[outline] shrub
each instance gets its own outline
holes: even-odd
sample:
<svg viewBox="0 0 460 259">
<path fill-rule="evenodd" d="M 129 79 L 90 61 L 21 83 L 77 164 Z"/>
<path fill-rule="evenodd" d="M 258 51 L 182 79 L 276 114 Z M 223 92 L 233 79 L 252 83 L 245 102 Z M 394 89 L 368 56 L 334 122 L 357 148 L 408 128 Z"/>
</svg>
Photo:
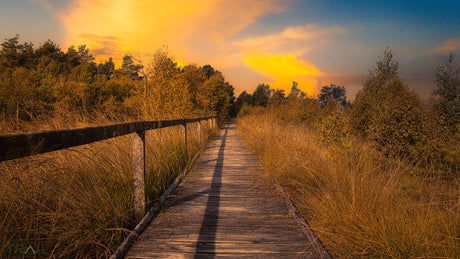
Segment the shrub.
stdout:
<svg viewBox="0 0 460 259">
<path fill-rule="evenodd" d="M 408 155 L 413 146 L 420 140 L 423 133 L 422 123 L 423 113 L 421 102 L 415 92 L 411 91 L 398 75 L 398 63 L 393 60 L 393 53 L 387 49 L 384 54 L 384 57 L 377 62 L 377 68 L 371 72 L 362 89 L 357 95 L 353 107 L 351 115 L 351 123 L 355 132 L 364 137 L 374 142 L 379 150 L 383 151 L 386 155 L 399 155 L 403 156 Z"/>
<path fill-rule="evenodd" d="M 346 139 L 349 133 L 349 116 L 343 108 L 338 107 L 334 110 L 323 116 L 319 121 L 316 127 L 316 135 L 317 139 L 323 143 L 328 144 L 334 143 L 339 144 L 343 143 Z"/>
</svg>

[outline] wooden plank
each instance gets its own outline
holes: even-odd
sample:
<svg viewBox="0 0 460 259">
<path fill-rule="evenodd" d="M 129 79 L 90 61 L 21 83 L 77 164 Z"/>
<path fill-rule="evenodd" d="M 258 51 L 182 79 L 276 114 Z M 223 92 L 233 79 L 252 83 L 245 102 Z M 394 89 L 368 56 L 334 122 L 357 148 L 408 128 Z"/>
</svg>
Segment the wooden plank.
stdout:
<svg viewBox="0 0 460 259">
<path fill-rule="evenodd" d="M 0 135 L 0 162 L 32 155 L 54 151 L 71 147 L 87 144 L 136 132 L 173 126 L 199 121 L 207 118 L 192 118 L 190 119 L 151 121 L 140 121 L 99 126 L 71 129 L 34 132 L 30 133 L 10 134 L 4 134 Z"/>
<path fill-rule="evenodd" d="M 203 162 L 191 173 L 168 199 L 166 206 L 146 230 L 139 240 L 127 254 L 127 258 L 175 257 L 173 258 L 242 257 L 269 258 L 329 258 L 326 251 L 323 255 L 314 248 L 315 240 L 305 235 L 302 228 L 290 213 L 283 198 L 271 182 L 260 176 L 262 170 L 256 156 L 245 149 L 241 139 L 237 135 L 234 125 L 230 124 L 220 132 L 207 148 L 201 158 Z"/>
<path fill-rule="evenodd" d="M 201 252 L 218 254 L 221 253 L 236 253 L 249 254 L 256 253 L 260 254 L 285 253 L 301 253 L 303 251 L 308 249 L 309 244 L 305 243 L 261 243 L 235 242 L 231 241 L 227 242 L 196 242 L 196 240 L 188 241 L 161 240 L 161 242 L 151 242 L 147 244 L 138 245 L 135 249 L 143 249 L 143 256 L 147 253 L 152 254 L 162 251 L 166 251 L 170 252 L 179 251 L 187 253 L 194 253 L 198 248 Z M 139 239 L 139 243 L 142 243 L 143 239 Z M 131 258 L 129 252 L 127 258 Z"/>
<path fill-rule="evenodd" d="M 277 217 L 261 216 L 253 217 L 248 217 L 244 219 L 237 219 L 230 217 L 221 218 L 216 222 L 211 219 L 195 218 L 183 218 L 181 221 L 176 218 L 171 218 L 168 220 L 162 220 L 157 223 L 155 221 L 152 225 L 152 232 L 146 231 L 146 235 L 156 236 L 161 234 L 162 232 L 172 232 L 178 229 L 189 234 L 197 234 L 193 231 L 200 226 L 205 226 L 218 225 L 218 228 L 216 232 L 226 236 L 230 234 L 235 234 L 244 235 L 262 233 L 271 233 L 274 235 L 281 233 L 300 235 L 303 233 L 296 231 L 301 229 L 298 226 L 292 225 L 292 218 L 283 216 Z M 259 223 L 263 220 L 263 224 Z"/>
<path fill-rule="evenodd" d="M 216 258 L 215 253 L 209 253 L 201 252 L 197 253 L 193 252 L 189 253 L 185 252 L 178 253 L 180 252 L 163 251 L 160 251 L 149 254 L 146 253 L 143 257 L 141 255 L 134 257 L 138 259 L 151 258 L 160 258 L 183 259 L 190 259 L 194 258 L 207 259 L 212 259 Z M 231 253 L 220 253 L 217 258 L 248 258 L 246 257 L 254 258 L 258 258 L 262 259 L 267 258 L 267 253 L 252 253 L 250 256 L 245 253 L 238 253 L 235 252 Z M 270 255 L 275 258 L 283 259 L 304 258 L 315 258 L 314 256 L 310 257 L 306 256 L 301 253 L 271 253 Z"/>
</svg>

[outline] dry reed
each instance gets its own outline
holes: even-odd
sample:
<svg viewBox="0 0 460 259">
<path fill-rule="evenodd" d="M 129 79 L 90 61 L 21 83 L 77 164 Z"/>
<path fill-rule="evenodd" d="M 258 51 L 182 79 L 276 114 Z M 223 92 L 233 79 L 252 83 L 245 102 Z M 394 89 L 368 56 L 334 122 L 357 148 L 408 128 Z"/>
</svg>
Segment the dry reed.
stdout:
<svg viewBox="0 0 460 259">
<path fill-rule="evenodd" d="M 0 248 L 0 257 L 21 256 L 31 244 L 35 253 L 49 257 L 95 258 L 108 257 L 137 223 L 133 221 L 132 174 L 131 136 L 129 135 L 87 145 L 0 163 Z M 169 185 L 174 178 L 188 165 L 191 158 L 200 148 L 197 138 L 196 124 L 189 124 L 188 129 L 188 154 L 186 154 L 179 127 L 173 127 L 147 131 L 146 136 L 146 192 L 149 201 L 155 200 Z M 67 128 L 77 126 L 88 126 L 83 122 L 64 122 L 59 118 L 44 121 L 38 128 L 45 129 Z M 211 132 L 210 128 L 204 134 L 204 140 Z M 102 119 L 101 124 L 109 122 Z M 30 248 L 27 255 L 32 255 Z"/>
<path fill-rule="evenodd" d="M 244 138 L 248 147 L 256 151 L 264 162 L 267 172 L 278 180 L 332 256 L 338 258 L 379 257 L 406 258 L 460 258 L 460 186 L 458 180 L 446 181 L 440 178 L 419 176 L 425 174 L 421 171 L 430 169 L 418 167 L 407 161 L 385 158 L 366 144 L 351 138 L 338 145 L 323 146 L 316 141 L 312 129 L 302 124 L 290 125 L 280 121 L 268 112 L 248 115 L 238 119 L 239 131 Z"/>
</svg>

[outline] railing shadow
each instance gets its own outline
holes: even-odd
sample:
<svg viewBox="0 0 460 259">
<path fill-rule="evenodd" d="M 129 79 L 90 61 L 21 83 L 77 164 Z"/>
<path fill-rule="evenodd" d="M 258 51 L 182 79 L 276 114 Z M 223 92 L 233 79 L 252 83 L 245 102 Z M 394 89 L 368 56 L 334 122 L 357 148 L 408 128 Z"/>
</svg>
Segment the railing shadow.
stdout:
<svg viewBox="0 0 460 259">
<path fill-rule="evenodd" d="M 193 258 L 201 258 L 203 253 L 210 255 L 215 252 L 215 246 L 217 227 L 219 216 L 220 191 L 222 184 L 222 177 L 224 157 L 224 151 L 226 143 L 226 139 L 228 132 L 228 125 L 222 137 L 222 140 L 218 154 L 217 162 L 214 171 L 212 181 L 205 212 L 198 238 L 196 246 L 196 252 Z"/>
</svg>

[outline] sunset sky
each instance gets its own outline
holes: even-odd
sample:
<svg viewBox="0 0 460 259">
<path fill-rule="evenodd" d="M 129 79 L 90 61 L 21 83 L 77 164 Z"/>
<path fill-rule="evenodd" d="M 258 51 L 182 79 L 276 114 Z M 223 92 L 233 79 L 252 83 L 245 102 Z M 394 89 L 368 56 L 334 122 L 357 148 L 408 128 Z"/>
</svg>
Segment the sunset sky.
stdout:
<svg viewBox="0 0 460 259">
<path fill-rule="evenodd" d="M 244 90 L 251 92 L 261 83 L 267 83 L 273 88 L 290 90 L 293 80 L 297 82 L 300 89 L 311 95 L 317 94 L 321 86 L 333 83 L 345 86 L 351 99 L 361 87 L 364 78 L 387 46 L 395 52 L 403 79 L 423 97 L 429 94 L 434 86 L 434 75 L 437 66 L 446 62 L 450 52 L 457 52 L 456 65 L 460 64 L 460 0 L 424 1 L 392 1 L 274 0 L 177 0 L 173 1 L 123 0 L 0 0 L 0 36 L 2 40 L 19 34 L 21 42 L 32 41 L 37 47 L 49 38 L 65 51 L 68 46 L 86 44 L 98 60 L 103 60 L 110 56 L 117 60 L 129 52 L 141 58 L 144 64 L 148 63 L 154 51 L 166 45 L 179 64 L 195 63 L 200 66 L 208 64 L 221 71 L 234 88 L 237 95 Z"/>
</svg>

